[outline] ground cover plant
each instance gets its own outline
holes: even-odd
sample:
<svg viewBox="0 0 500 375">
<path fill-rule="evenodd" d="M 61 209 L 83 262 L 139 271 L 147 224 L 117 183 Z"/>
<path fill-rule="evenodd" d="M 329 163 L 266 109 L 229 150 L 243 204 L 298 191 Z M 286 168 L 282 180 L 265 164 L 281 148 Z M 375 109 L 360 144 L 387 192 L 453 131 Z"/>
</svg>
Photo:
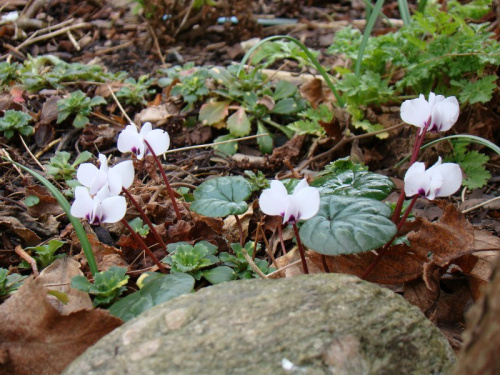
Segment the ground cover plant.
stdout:
<svg viewBox="0 0 500 375">
<path fill-rule="evenodd" d="M 17 52 L 7 53 L 0 64 L 0 142 L 2 162 L 0 221 L 3 248 L 0 253 L 0 300 L 13 299 L 27 276 L 53 272 L 65 262 L 75 261 L 80 268 L 61 282 L 92 297 L 93 313 L 109 310 L 110 326 L 116 326 L 116 317 L 126 321 L 162 302 L 212 285 L 240 279 L 290 277 L 300 273 L 339 272 L 356 275 L 372 282 L 392 286 L 444 331 L 457 352 L 465 315 L 448 313 L 463 310 L 479 297 L 490 276 L 488 266 L 498 250 L 498 159 L 498 89 L 496 85 L 500 48 L 492 24 L 486 22 L 487 4 L 481 0 L 465 5 L 450 1 L 447 8 L 431 4 L 405 15 L 403 27 L 389 28 L 380 26 L 376 37 L 350 26 L 338 30 L 326 44 L 308 47 L 307 38 L 273 36 L 256 44 L 234 64 L 211 61 L 204 65 L 184 63 L 172 55 L 173 62 L 140 71 L 114 69 L 82 59 L 70 60 L 60 53 L 27 53 L 21 44 Z M 48 285 L 48 293 L 65 304 L 72 298 Z M 23 24 L 7 21 L 2 30 L 11 33 Z M 304 83 L 296 84 L 294 74 L 315 74 Z M 136 59 L 138 68 L 147 59 Z"/>
</svg>

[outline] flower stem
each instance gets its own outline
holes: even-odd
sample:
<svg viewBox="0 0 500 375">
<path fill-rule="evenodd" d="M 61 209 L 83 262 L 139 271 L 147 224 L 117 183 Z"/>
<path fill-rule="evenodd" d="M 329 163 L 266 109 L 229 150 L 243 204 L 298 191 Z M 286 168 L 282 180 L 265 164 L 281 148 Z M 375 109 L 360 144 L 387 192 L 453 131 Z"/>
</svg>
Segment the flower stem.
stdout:
<svg viewBox="0 0 500 375">
<path fill-rule="evenodd" d="M 280 220 L 278 227 L 278 233 L 280 241 L 281 247 L 282 247 L 283 255 L 285 255 L 287 253 L 283 238 L 282 224 Z"/>
<path fill-rule="evenodd" d="M 149 227 L 150 228 L 153 235 L 164 251 L 168 254 L 166 246 L 164 242 L 154 226 L 153 225 L 146 214 L 142 208 L 131 194 L 125 187 L 122 187 L 122 189 L 125 194 L 131 202 L 135 207 L 140 215 Z"/>
<path fill-rule="evenodd" d="M 145 252 L 152 260 L 162 273 L 167 273 L 167 269 L 165 267 L 157 258 L 145 243 L 142 239 L 131 227 L 125 219 L 122 219 L 121 221 L 123 225 L 127 228 L 134 239 L 138 242 L 141 247 Z"/>
<path fill-rule="evenodd" d="M 373 270 L 378 264 L 389 248 L 397 236 L 413 207 L 419 195 L 415 195 L 410 203 L 403 216 L 397 225 L 397 230 L 396 235 L 394 235 L 392 239 L 383 246 L 376 257 L 368 267 L 365 271 L 361 278 L 365 280 L 369 276 Z"/>
<path fill-rule="evenodd" d="M 144 142 L 148 148 L 152 155 L 160 171 L 166 187 L 170 198 L 172 202 L 176 216 L 179 221 L 182 219 L 173 190 L 172 189 L 168 180 L 167 176 L 166 176 L 160 161 L 158 157 L 149 143 L 145 140 L 144 141 Z"/>
<path fill-rule="evenodd" d="M 330 273 L 331 272 L 328 266 L 326 256 L 327 255 L 321 254 L 321 258 L 323 267 L 325 272 L 328 273 Z"/>
<path fill-rule="evenodd" d="M 234 215 L 239 232 L 240 236 L 240 244 L 243 248 L 244 247 L 244 243 L 243 230 L 241 222 L 238 216 L 236 215 Z"/>
<path fill-rule="evenodd" d="M 300 238 L 297 226 L 296 227 L 296 223 L 293 223 L 293 227 L 295 235 L 297 242 L 298 247 L 300 256 L 302 261 L 303 269 L 305 274 L 309 274 L 309 272 L 305 256 L 305 254 Z"/>
</svg>

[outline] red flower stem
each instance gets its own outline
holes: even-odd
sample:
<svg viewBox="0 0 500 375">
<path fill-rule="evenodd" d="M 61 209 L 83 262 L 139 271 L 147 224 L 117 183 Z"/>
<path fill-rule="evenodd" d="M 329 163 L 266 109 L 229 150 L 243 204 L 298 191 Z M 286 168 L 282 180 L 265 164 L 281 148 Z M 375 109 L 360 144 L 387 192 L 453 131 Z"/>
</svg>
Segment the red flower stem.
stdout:
<svg viewBox="0 0 500 375">
<path fill-rule="evenodd" d="M 303 269 L 305 274 L 309 274 L 308 268 L 305 256 L 305 254 L 300 238 L 297 226 L 296 227 L 296 223 L 293 223 L 293 227 L 295 235 L 297 242 L 299 253 L 302 261 Z"/>
<path fill-rule="evenodd" d="M 368 267 L 365 271 L 361 278 L 365 280 L 370 275 L 373 270 L 378 264 L 389 248 L 397 236 L 413 207 L 419 195 L 415 195 L 410 203 L 403 216 L 397 225 L 397 232 L 390 241 L 385 244 L 376 257 Z"/>
<path fill-rule="evenodd" d="M 241 222 L 238 216 L 236 215 L 234 215 L 239 232 L 240 236 L 240 244 L 243 248 L 244 247 L 244 243 L 243 230 Z"/>
<path fill-rule="evenodd" d="M 157 258 L 149 248 L 138 234 L 133 230 L 125 219 L 122 219 L 121 221 L 123 225 L 127 228 L 134 239 L 138 242 L 141 247 L 145 252 L 152 260 L 162 273 L 167 273 L 167 269 L 165 267 Z"/>
<path fill-rule="evenodd" d="M 328 266 L 326 256 L 327 255 L 321 254 L 321 258 L 323 267 L 325 272 L 328 273 L 330 273 L 331 272 Z"/>
<path fill-rule="evenodd" d="M 283 255 L 285 255 L 287 253 L 283 238 L 282 224 L 280 220 L 278 227 L 278 233 L 280 241 L 281 247 L 282 247 Z"/>
<path fill-rule="evenodd" d="M 157 231 L 142 208 L 128 190 L 124 187 L 122 187 L 122 189 L 125 194 L 138 211 L 140 215 L 149 227 L 150 228 L 153 235 L 164 251 L 168 254 L 166 245 Z"/>
<path fill-rule="evenodd" d="M 160 171 L 166 187 L 170 198 L 172 202 L 177 219 L 179 222 L 182 218 L 176 201 L 174 193 L 169 183 L 167 176 L 166 176 L 160 161 L 158 157 L 149 143 L 145 140 L 144 141 L 144 142 L 153 156 L 154 160 L 158 167 Z"/>
</svg>

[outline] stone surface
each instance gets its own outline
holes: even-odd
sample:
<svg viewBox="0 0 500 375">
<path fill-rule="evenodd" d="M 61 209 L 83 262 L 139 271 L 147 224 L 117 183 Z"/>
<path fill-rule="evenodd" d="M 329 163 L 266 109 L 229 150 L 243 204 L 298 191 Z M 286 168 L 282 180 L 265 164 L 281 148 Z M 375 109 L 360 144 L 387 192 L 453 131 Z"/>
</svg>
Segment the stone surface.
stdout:
<svg viewBox="0 0 500 375">
<path fill-rule="evenodd" d="M 68 367 L 64 373 L 69 375 L 176 374 L 216 375 L 231 374 L 259 375 L 302 374 L 314 375 L 327 374 L 355 375 L 360 374 L 432 374 L 447 373 L 456 359 L 446 340 L 419 310 L 391 291 L 363 281 L 353 276 L 334 274 L 319 274 L 285 279 L 236 281 L 206 288 L 194 294 L 182 296 L 151 309 L 103 338 Z"/>
</svg>

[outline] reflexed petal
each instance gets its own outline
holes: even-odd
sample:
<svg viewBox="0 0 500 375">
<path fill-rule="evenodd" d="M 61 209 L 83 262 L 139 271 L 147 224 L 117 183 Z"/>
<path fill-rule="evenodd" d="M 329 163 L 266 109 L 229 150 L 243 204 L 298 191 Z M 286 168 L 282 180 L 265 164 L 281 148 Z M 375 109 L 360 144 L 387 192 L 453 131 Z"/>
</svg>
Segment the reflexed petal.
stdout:
<svg viewBox="0 0 500 375">
<path fill-rule="evenodd" d="M 411 197 L 417 194 L 425 193 L 424 195 L 429 191 L 430 185 L 430 181 L 428 175 L 425 174 L 425 167 L 424 163 L 416 162 L 408 169 L 405 175 L 404 180 L 404 190 L 407 197 Z"/>
<path fill-rule="evenodd" d="M 106 172 L 102 170 L 99 170 L 94 180 L 90 186 L 89 187 L 89 192 L 91 196 L 93 196 L 107 184 L 108 176 Z"/>
<path fill-rule="evenodd" d="M 107 184 L 110 196 L 115 196 L 120 194 L 122 190 L 122 179 L 119 173 L 119 171 L 115 170 L 111 170 L 108 174 Z"/>
<path fill-rule="evenodd" d="M 444 163 L 437 167 L 438 172 L 442 176 L 443 180 L 442 185 L 436 195 L 438 197 L 442 197 L 449 196 L 455 193 L 460 187 L 462 183 L 462 172 L 458 164 L 452 163 Z"/>
<path fill-rule="evenodd" d="M 294 195 L 300 191 L 301 190 L 305 188 L 309 187 L 309 186 L 306 179 L 305 178 L 300 181 L 299 182 L 296 186 L 294 190 L 293 195 Z"/>
<path fill-rule="evenodd" d="M 145 122 L 142 126 L 139 134 L 144 137 L 150 132 L 152 131 L 152 124 L 149 122 Z"/>
<path fill-rule="evenodd" d="M 108 162 L 106 156 L 102 154 L 99 154 L 98 159 L 99 157 L 100 165 L 100 170 L 102 170 L 106 172 L 109 170 L 108 166 Z"/>
<path fill-rule="evenodd" d="M 320 198 L 319 189 L 312 187 L 308 187 L 301 189 L 298 193 L 294 192 L 293 197 L 294 203 L 298 208 L 298 216 L 295 218 L 298 220 L 306 220 L 316 215 L 319 209 L 320 205 Z"/>
<path fill-rule="evenodd" d="M 90 187 L 94 181 L 97 176 L 99 169 L 94 165 L 90 163 L 83 163 L 78 167 L 77 174 L 77 179 L 83 186 Z"/>
<path fill-rule="evenodd" d="M 420 95 L 419 98 L 408 100 L 402 103 L 400 111 L 401 117 L 404 122 L 414 125 L 420 128 L 422 128 L 431 116 L 431 106 L 425 99 L 423 95 Z"/>
<path fill-rule="evenodd" d="M 117 173 L 120 177 L 122 186 L 126 188 L 130 187 L 134 180 L 135 170 L 134 172 L 133 162 L 130 160 L 126 160 L 128 161 L 121 162 L 117 164 L 110 169 L 110 174 L 112 170 L 113 171 Z"/>
<path fill-rule="evenodd" d="M 137 151 L 141 145 L 142 139 L 134 125 L 129 125 L 118 135 L 117 147 L 119 151 L 123 153 L 130 152 L 137 154 Z"/>
<path fill-rule="evenodd" d="M 161 155 L 165 153 L 168 149 L 170 144 L 170 139 L 168 133 L 160 129 L 156 129 L 147 133 L 147 135 L 143 138 L 147 141 L 154 151 L 156 155 Z M 146 145 L 147 152 L 145 153 L 148 154 L 149 150 Z"/>
<path fill-rule="evenodd" d="M 438 103 L 434 106 L 432 116 L 432 124 L 436 126 L 438 131 L 447 131 L 455 124 L 458 119 L 459 115 L 459 105 L 458 100 L 454 97 L 449 97 Z"/>
<path fill-rule="evenodd" d="M 435 174 L 429 175 L 427 174 L 430 180 L 430 185 L 428 192 L 425 196 L 430 200 L 434 200 L 436 196 L 439 192 L 443 184 L 443 177 L 440 173 L 436 172 Z"/>
<path fill-rule="evenodd" d="M 271 183 L 271 187 L 263 191 L 259 199 L 259 205 L 262 212 L 268 215 L 279 215 L 283 216 L 287 208 L 288 202 L 288 194 L 286 189 L 282 182 L 274 179 Z"/>
<path fill-rule="evenodd" d="M 100 221 L 106 223 L 115 223 L 121 220 L 125 216 L 126 210 L 126 201 L 124 197 L 120 196 L 115 196 L 108 198 L 104 199 L 101 203 L 101 216 Z"/>
<path fill-rule="evenodd" d="M 75 200 L 71 207 L 70 214 L 78 218 L 87 218 L 92 213 L 93 205 L 93 200 L 90 196 L 89 192 L 87 188 L 82 186 L 78 186 L 75 190 Z"/>
</svg>

